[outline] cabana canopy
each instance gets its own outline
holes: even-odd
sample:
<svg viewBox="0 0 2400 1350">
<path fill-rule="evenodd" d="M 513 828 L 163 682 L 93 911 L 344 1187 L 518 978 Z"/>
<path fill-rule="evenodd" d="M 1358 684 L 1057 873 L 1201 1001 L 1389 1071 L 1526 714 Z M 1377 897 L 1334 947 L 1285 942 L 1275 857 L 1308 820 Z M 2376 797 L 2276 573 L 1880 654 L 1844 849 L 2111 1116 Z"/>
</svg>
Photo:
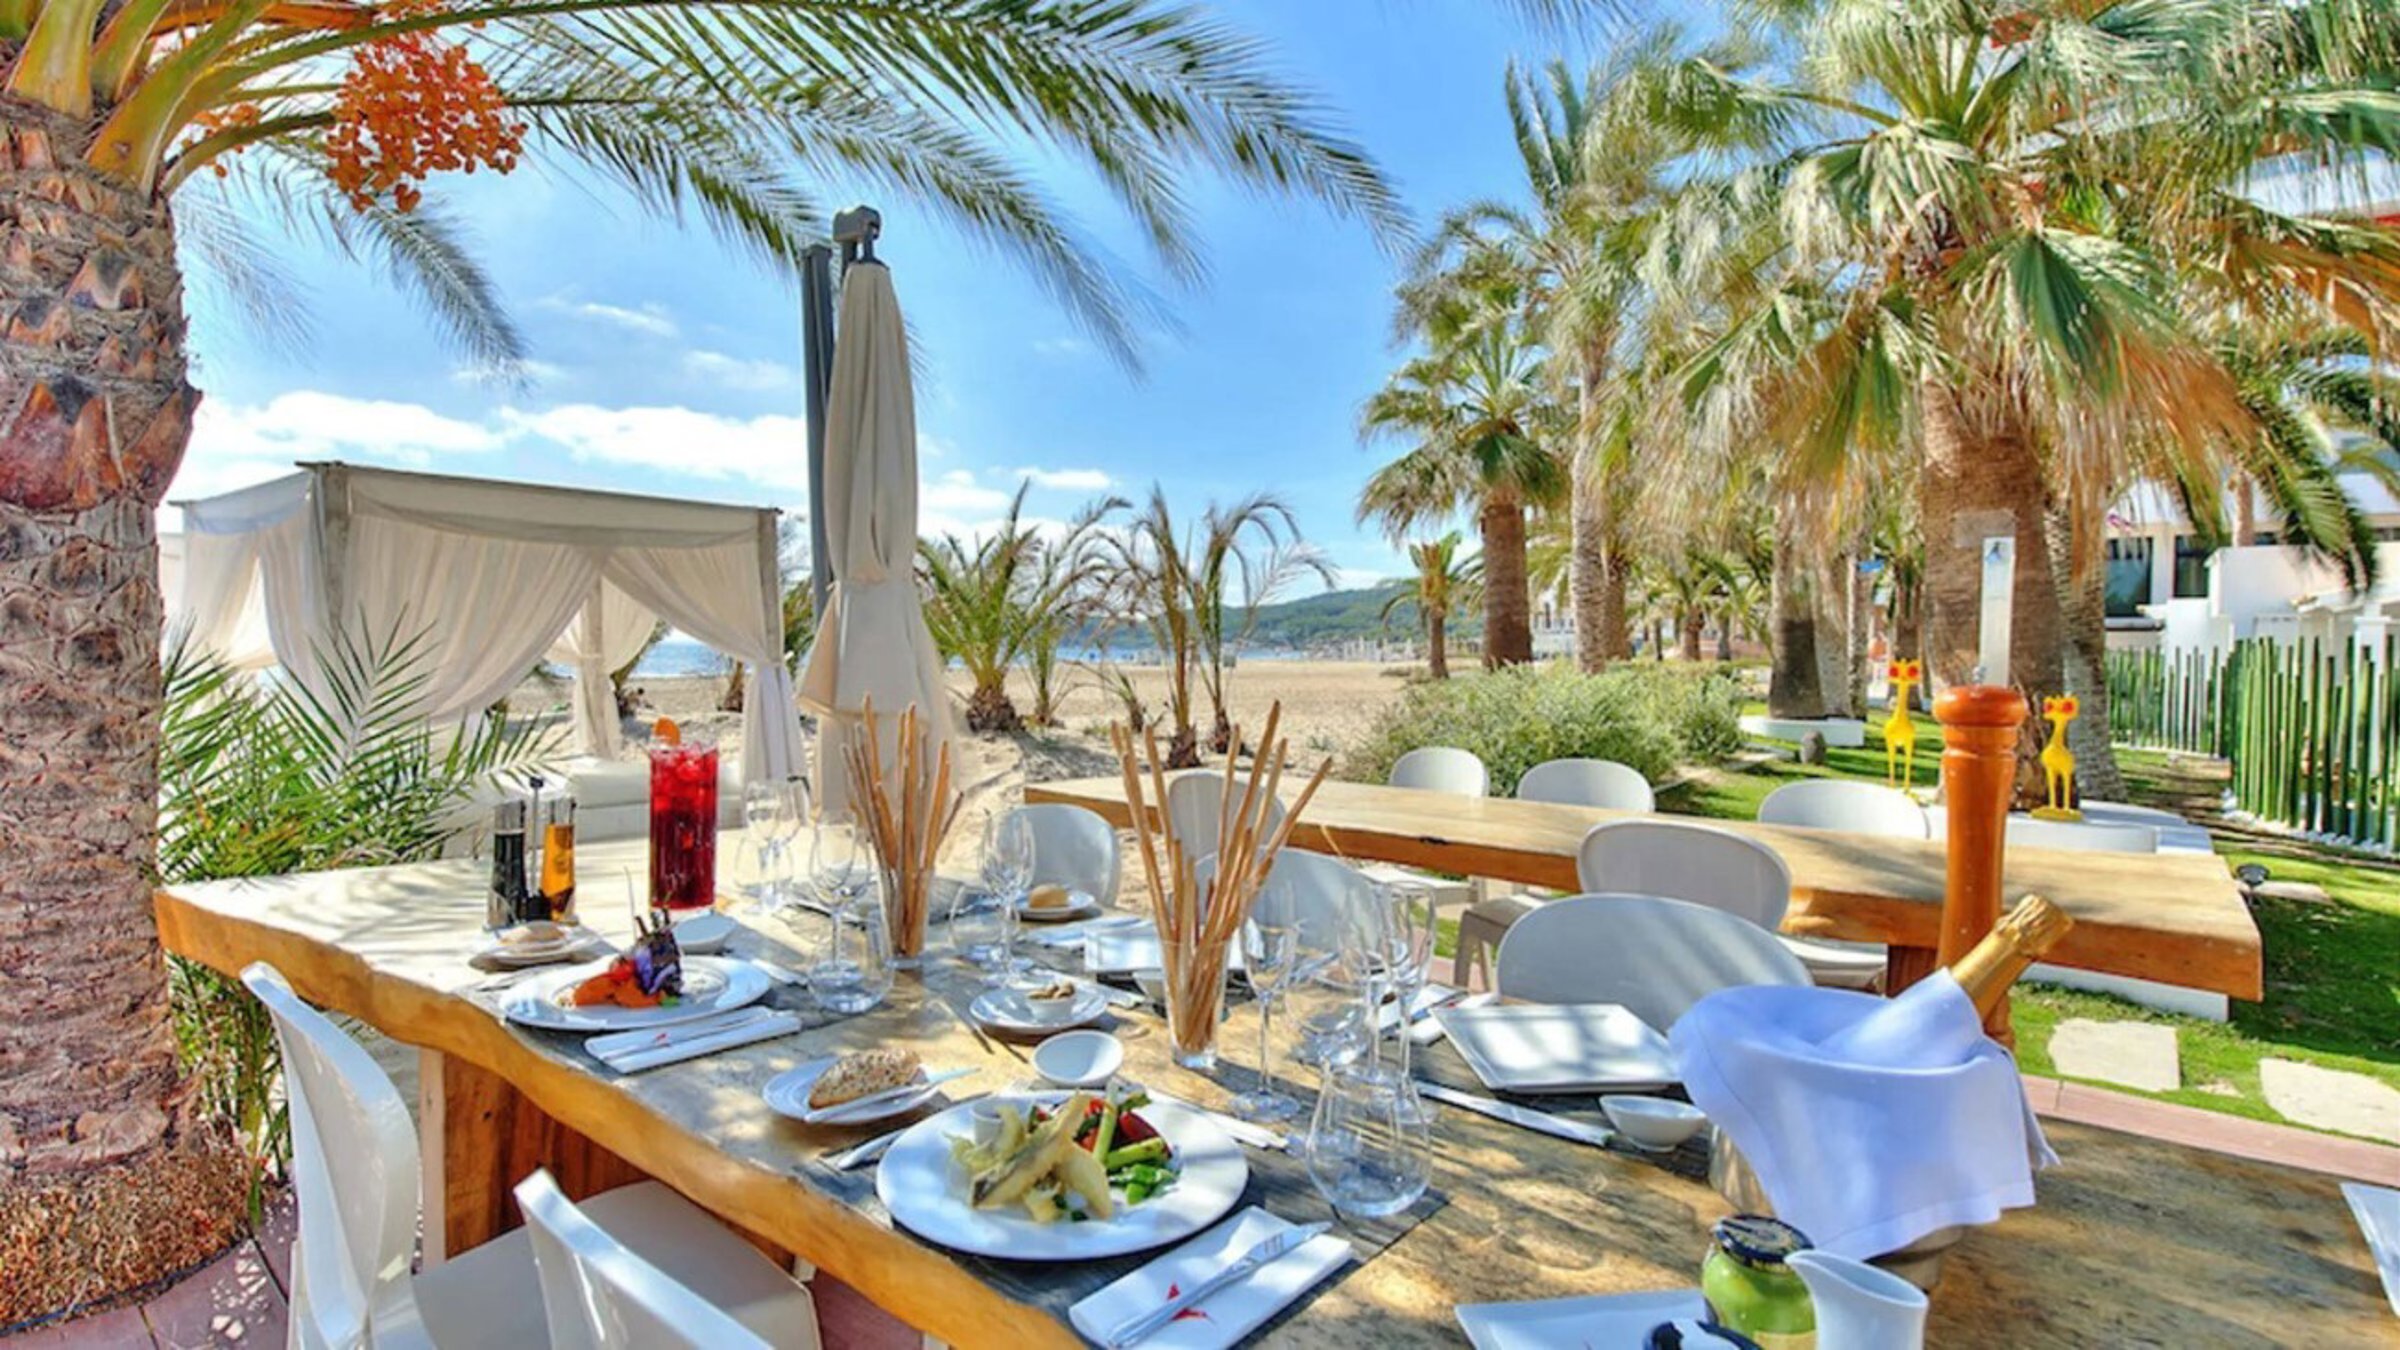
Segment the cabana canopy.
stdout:
<svg viewBox="0 0 2400 1350">
<path fill-rule="evenodd" d="M 503 697 L 540 660 L 566 664 L 575 672 L 573 719 L 578 749 L 607 758 L 620 744 L 608 673 L 632 659 L 658 619 L 751 666 L 754 680 L 744 709 L 744 777 L 777 779 L 801 770 L 800 732 L 789 673 L 783 663 L 776 511 L 314 462 L 291 477 L 185 504 L 181 585 L 166 597 L 172 621 L 185 625 L 194 646 L 246 667 L 280 666 L 305 685 L 322 687 L 317 652 L 332 633 L 414 635 L 426 654 L 428 714 L 438 720 L 461 718 Z"/>
</svg>

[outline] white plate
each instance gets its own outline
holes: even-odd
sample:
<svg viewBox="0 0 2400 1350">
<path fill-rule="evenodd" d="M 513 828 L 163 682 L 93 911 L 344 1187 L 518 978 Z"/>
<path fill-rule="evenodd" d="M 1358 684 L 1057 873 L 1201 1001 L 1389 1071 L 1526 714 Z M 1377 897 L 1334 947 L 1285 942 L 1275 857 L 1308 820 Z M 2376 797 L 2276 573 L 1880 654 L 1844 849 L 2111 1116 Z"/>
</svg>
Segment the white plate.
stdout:
<svg viewBox="0 0 2400 1350">
<path fill-rule="evenodd" d="M 1169 1141 L 1180 1167 L 1178 1181 L 1169 1189 L 1104 1221 L 1036 1223 L 1018 1207 L 976 1211 L 967 1201 L 968 1169 L 952 1157 L 950 1138 L 972 1133 L 969 1111 L 982 1104 L 956 1106 L 907 1129 L 884 1156 L 877 1173 L 877 1193 L 895 1220 L 925 1239 L 960 1251 L 1024 1261 L 1074 1261 L 1129 1254 L 1177 1241 L 1211 1225 L 1239 1204 L 1250 1170 L 1239 1146 L 1205 1117 L 1171 1103 L 1155 1101 L 1138 1112 Z M 1055 1103 L 1071 1094 L 1044 1093 L 1009 1101 Z"/>
<path fill-rule="evenodd" d="M 1444 1007 L 1432 1013 L 1478 1077 L 1493 1090 L 1526 1093 L 1580 1093 L 1664 1087 L 1679 1081 L 1672 1053 L 1664 1037 L 1622 1006 L 1611 1004 L 1553 1005 L 1494 1005 L 1472 1008 Z"/>
<path fill-rule="evenodd" d="M 1087 892 L 1072 888 L 1068 893 L 1068 903 L 1064 906 L 1038 910 L 1030 905 L 1030 897 L 1017 903 L 1016 910 L 1022 920 L 1032 923 L 1058 923 L 1097 914 L 1101 907 L 1098 899 Z"/>
<path fill-rule="evenodd" d="M 1020 995 L 1011 990 L 987 989 L 970 1003 L 969 1012 L 975 1019 L 989 1027 L 1017 1033 L 1044 1033 L 1086 1025 L 1099 1019 L 1108 1009 L 1107 999 L 1101 991 L 1088 985 L 1078 985 L 1078 993 L 1070 1012 L 1066 1017 L 1046 1020 L 1035 1017 Z"/>
<path fill-rule="evenodd" d="M 1653 1326 L 1679 1318 L 1705 1317 L 1705 1303 L 1696 1289 L 1458 1306 L 1454 1312 L 1475 1350 L 1640 1350 Z"/>
<path fill-rule="evenodd" d="M 558 941 L 540 943 L 491 941 L 474 956 L 477 961 L 493 966 L 511 969 L 532 967 L 565 961 L 589 959 L 596 951 L 608 947 L 606 940 L 593 930 L 577 928 Z"/>
<path fill-rule="evenodd" d="M 768 1106 L 780 1114 L 809 1123 L 865 1124 L 886 1119 L 917 1109 L 939 1093 L 941 1085 L 924 1083 L 926 1073 L 921 1066 L 917 1073 L 920 1090 L 858 1113 L 844 1110 L 849 1104 L 819 1109 L 808 1106 L 808 1096 L 815 1083 L 838 1059 L 829 1056 L 809 1061 L 770 1080 L 761 1091 Z M 838 1116 L 838 1121 L 824 1122 L 825 1116 Z"/>
<path fill-rule="evenodd" d="M 1160 944 L 1155 923 L 1147 921 L 1088 930 L 1084 943 L 1086 968 L 1095 974 L 1122 974 L 1145 969 L 1159 969 L 1163 964 Z M 1227 966 L 1228 973 L 1244 969 L 1244 960 L 1240 944 L 1229 943 Z"/>
<path fill-rule="evenodd" d="M 2341 1188 L 2351 1207 L 2378 1267 L 2386 1294 L 2396 1315 L 2400 1315 L 2400 1190 L 2349 1182 L 2344 1182 Z"/>
<path fill-rule="evenodd" d="M 501 1012 L 510 1021 L 537 1028 L 578 1032 L 604 1032 L 675 1025 L 746 1006 L 765 995 L 773 984 L 767 973 L 747 962 L 716 957 L 686 955 L 681 960 L 684 993 L 675 1005 L 650 1008 L 628 1008 L 609 1005 L 580 1008 L 565 1006 L 560 1000 L 573 986 L 607 968 L 607 961 L 589 962 L 528 977 L 509 991 Z"/>
</svg>

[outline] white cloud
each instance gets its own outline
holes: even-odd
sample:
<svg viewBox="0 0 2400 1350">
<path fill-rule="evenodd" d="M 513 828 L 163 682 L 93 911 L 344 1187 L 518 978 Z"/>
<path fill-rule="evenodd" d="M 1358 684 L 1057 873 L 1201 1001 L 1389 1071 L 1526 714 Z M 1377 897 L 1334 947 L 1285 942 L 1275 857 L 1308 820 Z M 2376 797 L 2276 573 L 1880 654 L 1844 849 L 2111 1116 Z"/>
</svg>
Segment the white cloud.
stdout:
<svg viewBox="0 0 2400 1350">
<path fill-rule="evenodd" d="M 763 391 L 795 386 L 799 377 L 795 367 L 769 360 L 750 360 L 711 350 L 695 350 L 684 355 L 682 366 L 686 374 L 731 389 L 750 391 Z"/>
<path fill-rule="evenodd" d="M 556 364 L 536 359 L 527 359 L 518 364 L 516 374 L 535 384 L 552 383 L 568 377 L 566 369 Z M 473 385 L 502 381 L 507 378 L 506 374 L 490 364 L 460 365 L 451 371 L 451 378 L 458 383 Z"/>
<path fill-rule="evenodd" d="M 920 483 L 920 507 L 925 511 L 949 514 L 980 512 L 995 513 L 1004 512 L 1011 498 L 1010 492 L 976 483 L 973 473 L 964 469 L 950 471 Z"/>
<path fill-rule="evenodd" d="M 488 454 L 503 447 L 505 438 L 488 425 L 452 418 L 419 404 L 354 398 L 309 389 L 280 394 L 262 406 L 204 399 L 196 415 L 192 441 L 169 493 L 175 500 L 204 497 L 260 483 L 292 471 L 295 461 L 332 459 L 391 467 L 426 468 L 443 458 Z"/>
<path fill-rule="evenodd" d="M 651 302 L 636 309 L 599 302 L 564 303 L 559 306 L 575 316 L 616 326 L 651 337 L 671 338 L 679 334 L 679 328 L 664 306 Z"/>
<path fill-rule="evenodd" d="M 1074 337 L 1057 337 L 1036 340 L 1033 344 L 1035 354 L 1052 359 L 1072 359 L 1091 354 L 1095 349 L 1091 343 L 1083 339 Z"/>
<path fill-rule="evenodd" d="M 510 434 L 542 438 L 561 445 L 577 460 L 647 467 L 670 473 L 713 479 L 745 479 L 774 488 L 806 488 L 805 418 L 779 414 L 737 419 L 680 406 L 609 408 L 591 404 L 568 404 L 533 413 L 513 408 L 501 410 L 501 421 Z"/>
<path fill-rule="evenodd" d="M 1094 468 L 1047 469 L 1037 467 L 1027 467 L 1012 471 L 1011 476 L 1030 480 L 1039 488 L 1054 490 L 1097 492 L 1110 488 L 1116 481 L 1106 471 Z"/>
</svg>

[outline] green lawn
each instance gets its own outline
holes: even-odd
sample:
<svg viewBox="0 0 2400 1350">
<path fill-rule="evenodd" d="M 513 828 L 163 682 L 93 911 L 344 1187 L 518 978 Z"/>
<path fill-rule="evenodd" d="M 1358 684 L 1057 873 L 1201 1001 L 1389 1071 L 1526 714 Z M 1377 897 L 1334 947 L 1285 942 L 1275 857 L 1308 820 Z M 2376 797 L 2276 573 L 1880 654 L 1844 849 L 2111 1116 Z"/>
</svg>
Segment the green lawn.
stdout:
<svg viewBox="0 0 2400 1350">
<path fill-rule="evenodd" d="M 2219 831 L 2217 848 L 2232 864 L 2259 862 L 2278 880 L 2315 882 L 2333 896 L 2330 904 L 2264 901 L 2254 908 L 2265 949 L 2265 998 L 2257 1004 L 2235 1001 L 2231 1022 L 2220 1024 L 2157 1013 L 2111 997 L 2029 985 L 2013 1003 L 2020 1059 L 2030 1073 L 2054 1074 L 2047 1050 L 2051 1030 L 2065 1017 L 2155 1021 L 2178 1028 L 2184 1087 L 2160 1098 L 2257 1119 L 2282 1120 L 2260 1096 L 2258 1062 L 2267 1055 L 2367 1074 L 2400 1088 L 2400 868 L 2308 845 Z M 1828 765 L 1813 768 L 1785 760 L 1708 771 L 1659 793 L 1661 810 L 1718 818 L 1753 819 L 1760 801 L 1777 786 L 1806 777 L 1885 778 L 1880 730 L 1871 725 L 1865 750 L 1830 750 Z M 2138 801 L 2203 816 L 2217 789 L 2206 769 L 2154 753 L 2120 752 L 2131 795 Z M 1938 776 L 1939 728 L 1920 717 L 1915 780 L 1928 785 Z"/>
</svg>

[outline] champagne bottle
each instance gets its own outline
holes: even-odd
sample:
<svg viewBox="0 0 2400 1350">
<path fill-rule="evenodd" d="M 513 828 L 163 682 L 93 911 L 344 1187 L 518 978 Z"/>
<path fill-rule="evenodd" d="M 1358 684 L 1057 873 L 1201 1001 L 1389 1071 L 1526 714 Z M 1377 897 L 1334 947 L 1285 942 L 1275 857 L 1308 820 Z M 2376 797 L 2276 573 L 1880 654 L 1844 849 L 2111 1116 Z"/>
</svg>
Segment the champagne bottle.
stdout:
<svg viewBox="0 0 2400 1350">
<path fill-rule="evenodd" d="M 2024 970 L 2057 943 L 2073 925 L 2073 919 L 2043 896 L 2029 895 L 2003 916 L 1982 939 L 1950 968 L 1953 976 L 1974 1003 L 1979 1014 L 1988 1019 Z"/>
</svg>

